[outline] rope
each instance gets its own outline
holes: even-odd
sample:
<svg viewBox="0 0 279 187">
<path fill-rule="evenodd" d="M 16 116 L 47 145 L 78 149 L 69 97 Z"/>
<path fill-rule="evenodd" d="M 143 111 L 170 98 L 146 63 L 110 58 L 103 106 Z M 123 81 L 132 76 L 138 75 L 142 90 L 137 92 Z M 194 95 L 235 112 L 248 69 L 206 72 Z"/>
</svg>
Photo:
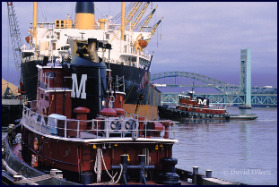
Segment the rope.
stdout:
<svg viewBox="0 0 279 187">
<path fill-rule="evenodd" d="M 122 175 L 123 169 L 123 167 L 121 163 L 120 166 L 121 167 L 119 175 L 117 180 L 115 182 L 114 180 L 118 173 L 117 171 L 116 174 L 113 176 L 110 174 L 106 166 L 103 155 L 102 150 L 100 152 L 100 155 L 102 159 L 103 164 L 107 173 L 111 179 L 111 181 L 109 182 L 99 183 L 99 182 L 96 184 L 114 184 L 118 183 Z M 98 154 L 96 154 L 96 156 L 94 168 L 94 172 L 97 174 L 97 163 L 99 159 L 98 158 Z"/>
</svg>

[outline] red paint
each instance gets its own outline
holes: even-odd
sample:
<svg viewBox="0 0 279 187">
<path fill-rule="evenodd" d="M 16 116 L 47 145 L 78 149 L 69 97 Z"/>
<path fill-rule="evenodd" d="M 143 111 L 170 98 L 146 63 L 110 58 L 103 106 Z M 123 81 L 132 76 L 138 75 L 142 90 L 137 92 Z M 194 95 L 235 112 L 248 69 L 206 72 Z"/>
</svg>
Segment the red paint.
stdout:
<svg viewBox="0 0 279 187">
<path fill-rule="evenodd" d="M 75 114 L 76 112 L 76 119 L 79 120 L 86 121 L 87 119 L 87 114 L 90 113 L 90 109 L 89 109 L 85 107 L 78 107 L 73 110 L 74 112 Z M 85 122 L 80 122 L 80 130 L 86 130 L 87 128 L 87 123 Z"/>
<path fill-rule="evenodd" d="M 100 112 L 99 111 L 100 115 L 106 116 L 109 116 L 114 117 L 112 116 L 117 116 L 117 115 L 116 111 L 112 108 L 106 108 L 102 109 Z"/>
<path fill-rule="evenodd" d="M 165 133 L 164 138 L 167 138 L 165 139 L 169 138 L 169 126 L 172 126 L 173 124 L 171 120 L 167 120 L 163 122 L 163 124 L 165 127 Z"/>
<path fill-rule="evenodd" d="M 115 112 L 116 110 L 117 116 L 125 116 L 125 110 L 121 108 L 114 108 Z"/>
<path fill-rule="evenodd" d="M 164 130 L 164 128 L 163 124 L 156 122 L 152 122 L 151 125 L 152 123 L 151 129 L 155 131 L 152 132 L 152 136 L 155 137 L 160 137 L 160 133 Z"/>
</svg>

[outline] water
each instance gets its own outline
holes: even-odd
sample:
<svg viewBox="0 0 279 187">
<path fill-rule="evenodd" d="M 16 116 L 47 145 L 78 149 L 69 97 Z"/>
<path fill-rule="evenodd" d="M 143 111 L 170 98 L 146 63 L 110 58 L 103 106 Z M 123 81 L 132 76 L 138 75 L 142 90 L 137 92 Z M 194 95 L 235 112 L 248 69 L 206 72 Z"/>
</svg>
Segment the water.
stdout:
<svg viewBox="0 0 279 187">
<path fill-rule="evenodd" d="M 205 170 L 209 169 L 213 170 L 212 176 L 234 182 L 239 182 L 254 185 L 277 185 L 277 108 L 254 108 L 245 112 L 258 114 L 257 120 L 245 121 L 236 120 L 228 122 L 219 122 L 221 121 L 211 122 L 194 123 L 190 121 L 176 124 L 176 138 L 180 141 L 173 146 L 173 157 L 178 158 L 178 163 L 175 167 L 191 171 L 193 166 L 199 166 L 199 172 L 205 175 Z M 232 114 L 238 114 L 242 112 L 238 108 L 232 107 L 227 109 Z M 4 136 L 2 128 L 2 138 Z"/>
<path fill-rule="evenodd" d="M 209 169 L 213 170 L 212 175 L 214 177 L 221 178 L 233 182 L 239 182 L 254 185 L 277 185 L 277 108 L 254 108 L 246 112 L 259 115 L 257 119 L 250 121 L 236 120 L 228 122 L 205 122 L 199 123 L 187 122 L 181 122 L 176 125 L 176 138 L 180 141 L 172 147 L 174 151 L 173 156 L 178 159 L 178 163 L 175 167 L 191 171 L 193 166 L 199 166 L 199 172 L 205 175 L 205 170 Z M 230 114 L 239 114 L 244 112 L 235 107 L 226 108 Z"/>
</svg>

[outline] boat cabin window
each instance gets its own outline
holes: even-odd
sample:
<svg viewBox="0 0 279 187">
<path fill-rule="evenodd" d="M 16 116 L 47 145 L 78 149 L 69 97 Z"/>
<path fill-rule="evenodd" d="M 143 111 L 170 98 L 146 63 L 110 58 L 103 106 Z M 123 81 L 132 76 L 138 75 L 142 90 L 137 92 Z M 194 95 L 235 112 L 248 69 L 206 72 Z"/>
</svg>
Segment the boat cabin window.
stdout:
<svg viewBox="0 0 279 187">
<path fill-rule="evenodd" d="M 56 27 L 59 27 L 59 20 L 56 20 Z"/>
<path fill-rule="evenodd" d="M 124 41 L 126 41 L 127 36 L 125 34 L 124 37 Z"/>
<path fill-rule="evenodd" d="M 52 43 L 52 50 L 56 50 L 56 43 Z"/>
<path fill-rule="evenodd" d="M 57 38 L 59 41 L 60 37 L 60 32 L 55 33 L 57 34 Z M 62 25 L 62 22 L 61 23 Z"/>
<path fill-rule="evenodd" d="M 48 96 L 45 96 L 45 101 L 48 101 Z"/>
<path fill-rule="evenodd" d="M 56 77 L 55 72 L 47 72 L 46 74 L 48 78 L 55 78 Z"/>
<path fill-rule="evenodd" d="M 111 35 L 107 34 L 106 35 L 106 39 L 109 40 L 111 38 L 109 36 Z"/>
</svg>

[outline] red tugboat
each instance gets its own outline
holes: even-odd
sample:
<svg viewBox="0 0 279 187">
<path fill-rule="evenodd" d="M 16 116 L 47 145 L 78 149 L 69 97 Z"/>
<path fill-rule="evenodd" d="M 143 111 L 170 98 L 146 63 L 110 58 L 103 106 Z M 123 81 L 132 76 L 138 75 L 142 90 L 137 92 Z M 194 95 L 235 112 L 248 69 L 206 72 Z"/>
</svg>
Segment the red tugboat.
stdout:
<svg viewBox="0 0 279 187">
<path fill-rule="evenodd" d="M 182 119 L 222 119 L 226 120 L 230 119 L 230 116 L 226 110 L 227 109 L 217 109 L 209 108 L 209 100 L 208 100 L 204 98 L 197 97 L 197 100 L 193 99 L 193 92 L 189 92 L 186 94 L 183 93 L 179 94 L 179 101 L 178 106 L 175 107 L 177 108 L 172 108 L 165 106 L 160 106 L 158 107 L 159 113 L 160 118 L 167 119 L 179 120 Z"/>
<path fill-rule="evenodd" d="M 141 116 L 132 116 L 128 117 L 123 109 L 123 97 L 126 93 L 121 91 L 121 86 L 117 85 L 118 80 L 111 76 L 111 72 L 97 54 L 97 49 L 102 48 L 109 52 L 111 45 L 102 43 L 95 39 L 88 39 L 88 43 L 83 42 L 77 43 L 77 52 L 71 63 L 64 62 L 60 63 L 44 63 L 38 66 L 38 77 L 37 100 L 30 102 L 23 107 L 23 114 L 19 128 L 13 132 L 15 137 L 22 135 L 21 143 L 12 145 L 10 149 L 5 145 L 4 165 L 11 164 L 10 167 L 19 168 L 26 168 L 17 170 L 26 178 L 35 178 L 47 171 L 53 172 L 53 167 L 62 173 L 65 180 L 60 180 L 58 184 L 134 184 L 138 183 L 145 184 L 180 184 L 179 177 L 175 172 L 176 159 L 172 158 L 172 145 L 178 140 L 174 139 L 174 125 L 171 120 L 159 121 L 149 121 Z M 18 157 L 11 163 L 9 152 L 13 152 Z M 50 183 L 40 183 L 37 177 L 37 184 L 52 184 Z M 68 183 L 64 181 L 73 181 Z"/>
</svg>

